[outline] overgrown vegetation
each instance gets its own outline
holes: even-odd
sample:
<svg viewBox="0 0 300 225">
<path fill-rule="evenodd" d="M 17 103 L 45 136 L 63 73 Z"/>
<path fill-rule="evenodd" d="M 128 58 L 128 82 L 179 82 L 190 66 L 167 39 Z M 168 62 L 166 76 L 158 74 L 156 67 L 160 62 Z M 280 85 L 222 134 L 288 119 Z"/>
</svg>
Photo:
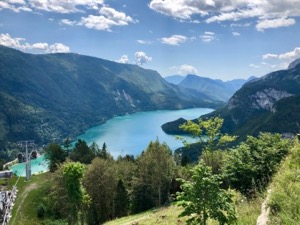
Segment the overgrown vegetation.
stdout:
<svg viewBox="0 0 300 225">
<path fill-rule="evenodd" d="M 185 130 L 198 136 L 204 147 L 203 153 L 198 156 L 199 162 L 195 165 L 187 162 L 184 167 L 179 162 L 183 159 L 175 159 L 167 145 L 156 140 L 148 145 L 147 149 L 136 158 L 128 155 L 115 159 L 107 152 L 105 143 L 101 150 L 94 142 L 90 147 L 82 140 L 78 140 L 69 156 L 62 155 L 57 145 L 52 144 L 47 147 L 48 158 L 53 161 L 51 165 L 55 172 L 49 173 L 49 179 L 41 189 L 35 205 L 33 207 L 35 220 L 42 224 L 102 224 L 113 219 L 143 212 L 173 202 L 177 198 L 179 207 L 171 206 L 176 212 L 176 217 L 180 215 L 185 217 L 169 220 L 181 224 L 203 224 L 207 225 L 236 223 L 241 225 L 254 224 L 260 211 L 261 194 L 270 182 L 273 175 L 277 170 L 281 161 L 286 155 L 292 145 L 291 141 L 283 139 L 278 134 L 262 133 L 257 137 L 249 136 L 246 141 L 234 148 L 226 149 L 226 143 L 230 143 L 235 138 L 221 133 L 222 119 L 215 118 L 204 121 L 200 120 L 197 124 L 189 122 L 182 126 Z M 145 220 L 142 224 L 154 224 Z M 206 138 L 202 139 L 201 134 L 207 134 Z M 155 220 L 163 222 L 162 217 Z M 148 213 L 141 216 L 147 218 Z M 66 148 L 70 148 L 69 144 Z"/>
<path fill-rule="evenodd" d="M 271 209 L 271 224 L 278 224 L 291 225 L 298 224 L 300 220 L 300 157 L 300 143 L 298 142 L 287 157 L 280 166 L 279 171 L 275 176 L 272 183 L 271 187 L 271 194 L 270 199 L 268 203 Z"/>
</svg>

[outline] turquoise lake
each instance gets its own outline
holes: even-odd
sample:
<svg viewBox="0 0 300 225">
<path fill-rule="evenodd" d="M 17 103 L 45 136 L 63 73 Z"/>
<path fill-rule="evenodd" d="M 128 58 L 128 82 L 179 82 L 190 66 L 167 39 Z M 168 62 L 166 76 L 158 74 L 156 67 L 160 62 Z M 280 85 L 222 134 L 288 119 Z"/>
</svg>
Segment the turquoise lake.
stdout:
<svg viewBox="0 0 300 225">
<path fill-rule="evenodd" d="M 176 140 L 174 135 L 169 135 L 163 132 L 161 125 L 167 122 L 175 120 L 181 117 L 187 119 L 194 119 L 202 115 L 212 112 L 212 109 L 204 108 L 192 108 L 194 109 L 174 110 L 161 110 L 145 112 L 139 112 L 132 114 L 116 117 L 107 121 L 106 123 L 89 129 L 83 134 L 77 137 L 84 140 L 90 145 L 95 141 L 101 149 L 104 142 L 107 144 L 107 150 L 115 157 L 128 154 L 136 156 L 146 149 L 150 141 L 154 141 L 158 138 L 159 142 L 166 142 L 172 150 L 174 150 L 182 146 L 182 141 Z"/>
<path fill-rule="evenodd" d="M 207 108 L 192 108 L 194 109 L 174 110 L 162 110 L 143 112 L 139 112 L 122 116 L 115 117 L 109 120 L 105 123 L 88 129 L 85 133 L 78 136 L 77 139 L 82 139 L 86 141 L 89 146 L 95 141 L 101 149 L 104 142 L 107 144 L 107 149 L 114 158 L 120 155 L 124 156 L 127 154 L 136 156 L 146 149 L 150 141 L 154 141 L 157 139 L 161 142 L 166 142 L 171 149 L 174 150 L 182 146 L 182 142 L 176 139 L 174 135 L 169 135 L 163 132 L 161 128 L 161 125 L 167 122 L 175 120 L 181 117 L 187 119 L 195 119 L 202 115 L 212 112 L 214 110 Z M 37 159 L 31 161 L 31 168 L 32 174 L 48 171 L 47 164 L 43 155 Z M 14 171 L 17 175 L 25 176 L 25 163 L 13 165 L 10 169 Z"/>
</svg>

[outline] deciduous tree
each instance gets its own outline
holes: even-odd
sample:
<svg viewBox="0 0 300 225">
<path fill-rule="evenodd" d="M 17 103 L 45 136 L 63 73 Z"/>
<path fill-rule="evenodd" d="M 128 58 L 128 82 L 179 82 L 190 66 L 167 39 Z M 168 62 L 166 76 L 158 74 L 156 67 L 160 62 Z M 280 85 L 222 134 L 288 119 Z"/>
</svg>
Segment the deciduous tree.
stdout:
<svg viewBox="0 0 300 225">
<path fill-rule="evenodd" d="M 142 211 L 150 208 L 154 206 L 159 206 L 163 203 L 168 200 L 169 187 L 172 177 L 173 177 L 174 163 L 172 156 L 172 152 L 166 144 L 162 144 L 157 140 L 154 142 L 150 142 L 145 152 L 138 157 L 137 162 L 137 168 L 134 180 L 133 181 L 133 207 L 134 207 L 133 211 L 136 212 Z M 148 205 L 144 204 L 147 203 Z"/>
<path fill-rule="evenodd" d="M 189 216 L 189 219 L 187 220 L 187 224 L 195 224 L 206 225 L 209 218 L 213 219 L 217 221 L 222 225 L 227 224 L 232 224 L 236 219 L 234 207 L 232 202 L 231 195 L 228 191 L 220 188 L 220 176 L 212 173 L 211 168 L 206 165 L 201 159 L 197 166 L 191 170 L 192 176 L 190 181 L 181 180 L 183 183 L 181 187 L 183 191 L 178 194 L 177 199 L 178 200 L 177 205 L 184 208 L 183 212 L 179 215 L 180 217 L 185 216 Z"/>
<path fill-rule="evenodd" d="M 84 175 L 85 167 L 81 163 L 77 162 L 69 162 L 65 164 L 64 164 L 62 168 L 63 177 L 65 186 L 67 193 L 70 206 L 69 220 L 69 224 L 72 225 L 77 223 L 78 219 L 78 214 L 80 211 L 82 215 L 83 213 L 83 206 L 84 204 L 88 205 L 89 203 L 89 197 L 86 193 L 84 188 L 83 187 L 81 182 Z M 83 215 L 81 218 L 83 225 Z"/>
<path fill-rule="evenodd" d="M 197 124 L 192 121 L 188 121 L 180 126 L 184 131 L 190 133 L 197 143 L 201 143 L 203 147 L 201 158 L 205 161 L 206 164 L 212 167 L 213 173 L 220 173 L 220 161 L 221 163 L 220 157 L 222 157 L 222 153 L 215 153 L 219 150 L 228 144 L 228 143 L 233 142 L 236 138 L 236 136 L 231 136 L 227 134 L 222 134 L 220 131 L 224 121 L 222 118 L 217 117 L 213 117 L 206 120 L 199 119 Z M 180 138 L 186 146 L 191 144 L 185 138 Z"/>
</svg>

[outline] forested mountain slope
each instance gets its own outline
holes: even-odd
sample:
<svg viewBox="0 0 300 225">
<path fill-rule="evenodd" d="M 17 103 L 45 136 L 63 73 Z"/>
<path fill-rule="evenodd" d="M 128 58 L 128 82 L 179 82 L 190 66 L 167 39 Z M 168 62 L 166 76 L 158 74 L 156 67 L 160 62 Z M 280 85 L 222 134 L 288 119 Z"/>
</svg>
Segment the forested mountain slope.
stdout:
<svg viewBox="0 0 300 225">
<path fill-rule="evenodd" d="M 135 65 L 122 64 L 97 58 L 75 54 L 54 54 L 38 55 L 26 54 L 16 50 L 0 46 L 0 127 L 0 147 L 4 147 L 4 143 L 17 141 L 25 139 L 33 139 L 37 142 L 45 142 L 55 139 L 59 139 L 78 134 L 91 126 L 99 124 L 114 116 L 142 110 L 169 109 L 178 109 L 190 107 L 215 107 L 217 104 L 206 96 L 168 83 L 156 72 L 152 70 L 147 70 Z"/>
<path fill-rule="evenodd" d="M 223 132 L 238 134 L 240 138 L 244 138 L 248 135 L 256 135 L 261 131 L 285 133 L 290 133 L 294 134 L 299 132 L 300 116 L 300 64 L 292 63 L 294 65 L 288 68 L 291 69 L 277 71 L 266 75 L 260 79 L 256 79 L 247 83 L 231 97 L 226 106 L 202 117 L 220 116 L 224 119 Z M 178 125 L 184 121 L 179 120 L 164 125 L 163 128 L 166 133 L 179 133 L 180 131 Z"/>
</svg>

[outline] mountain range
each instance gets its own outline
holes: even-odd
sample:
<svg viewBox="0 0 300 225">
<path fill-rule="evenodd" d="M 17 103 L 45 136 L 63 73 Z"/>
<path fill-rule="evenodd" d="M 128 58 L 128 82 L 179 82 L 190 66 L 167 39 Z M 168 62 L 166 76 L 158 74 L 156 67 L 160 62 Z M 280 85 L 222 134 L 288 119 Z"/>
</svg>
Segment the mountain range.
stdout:
<svg viewBox="0 0 300 225">
<path fill-rule="evenodd" d="M 276 71 L 268 74 L 258 79 L 255 79 L 246 83 L 233 95 L 225 106 L 207 115 L 205 115 L 201 118 L 207 118 L 215 116 L 219 116 L 224 119 L 223 132 L 238 135 L 240 140 L 245 138 L 248 135 L 257 135 L 260 131 L 269 132 L 278 132 L 289 136 L 294 135 L 300 131 L 300 60 L 296 60 L 290 64 L 287 70 Z M 177 119 L 179 120 L 167 123 L 162 126 L 164 131 L 168 133 L 183 133 L 177 127 L 185 121 L 182 119 Z"/>
<path fill-rule="evenodd" d="M 200 93 L 204 94 L 217 101 L 220 101 L 227 102 L 234 93 L 239 89 L 247 82 L 255 78 L 256 77 L 251 77 L 248 79 L 236 79 L 228 81 L 224 81 L 217 79 L 213 79 L 205 77 L 201 77 L 197 75 L 189 74 L 185 76 L 176 75 L 167 77 L 164 78 L 170 83 L 172 83 L 185 88 L 192 89 Z"/>
<path fill-rule="evenodd" d="M 122 64 L 97 58 L 71 53 L 63 53 L 39 55 L 27 54 L 17 50 L 0 46 L 0 128 L 0 147 L 4 147 L 4 143 L 32 139 L 39 143 L 43 143 L 76 135 L 95 125 L 103 123 L 114 116 L 139 111 L 162 109 L 178 109 L 194 107 L 207 107 L 214 108 L 220 104 L 204 94 L 168 83 L 155 71 L 144 69 L 136 65 Z"/>
</svg>

